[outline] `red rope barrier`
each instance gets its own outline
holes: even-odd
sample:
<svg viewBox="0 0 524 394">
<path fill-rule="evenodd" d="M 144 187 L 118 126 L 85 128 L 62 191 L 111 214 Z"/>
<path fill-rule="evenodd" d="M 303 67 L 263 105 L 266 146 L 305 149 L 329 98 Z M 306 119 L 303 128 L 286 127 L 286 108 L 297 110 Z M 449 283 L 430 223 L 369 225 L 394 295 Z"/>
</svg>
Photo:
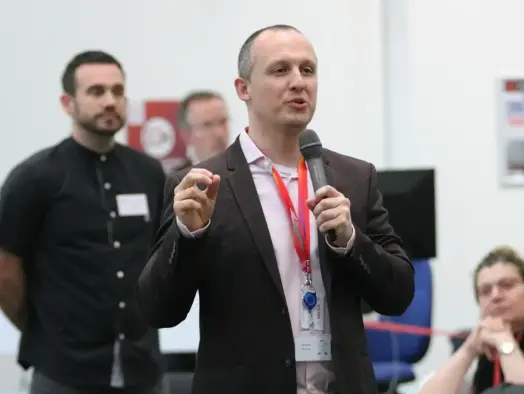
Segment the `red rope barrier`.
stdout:
<svg viewBox="0 0 524 394">
<path fill-rule="evenodd" d="M 391 322 L 381 321 L 365 321 L 364 324 L 365 328 L 368 329 L 380 331 L 387 331 L 402 334 L 408 334 L 426 336 L 444 336 L 452 338 L 466 338 L 468 335 L 468 333 L 460 332 L 460 333 L 418 326 L 404 324 Z"/>
</svg>

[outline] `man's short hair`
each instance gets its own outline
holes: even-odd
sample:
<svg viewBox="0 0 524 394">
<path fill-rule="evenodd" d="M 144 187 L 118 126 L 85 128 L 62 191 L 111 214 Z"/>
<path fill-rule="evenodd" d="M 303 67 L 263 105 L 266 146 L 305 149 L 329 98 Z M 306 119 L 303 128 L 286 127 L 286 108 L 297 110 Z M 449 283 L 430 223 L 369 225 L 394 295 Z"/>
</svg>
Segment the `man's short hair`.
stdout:
<svg viewBox="0 0 524 394">
<path fill-rule="evenodd" d="M 176 126 L 178 130 L 186 130 L 191 129 L 191 123 L 189 120 L 189 107 L 192 102 L 197 101 L 203 100 L 218 99 L 223 100 L 223 97 L 219 93 L 209 90 L 198 90 L 190 93 L 183 98 L 178 109 L 176 119 Z"/>
<path fill-rule="evenodd" d="M 80 66 L 88 64 L 111 64 L 117 66 L 122 72 L 124 74 L 123 68 L 120 62 L 113 56 L 103 51 L 86 51 L 78 54 L 73 57 L 66 66 L 62 75 L 62 90 L 69 95 L 74 96 L 76 92 L 76 71 Z"/>
<path fill-rule="evenodd" d="M 254 42 L 263 32 L 273 30 L 292 30 L 301 33 L 298 29 L 290 25 L 280 24 L 275 24 L 277 25 L 268 26 L 260 29 L 251 34 L 245 41 L 241 47 L 239 52 L 237 64 L 238 70 L 238 76 L 247 80 L 249 80 L 253 66 L 252 47 Z"/>
</svg>

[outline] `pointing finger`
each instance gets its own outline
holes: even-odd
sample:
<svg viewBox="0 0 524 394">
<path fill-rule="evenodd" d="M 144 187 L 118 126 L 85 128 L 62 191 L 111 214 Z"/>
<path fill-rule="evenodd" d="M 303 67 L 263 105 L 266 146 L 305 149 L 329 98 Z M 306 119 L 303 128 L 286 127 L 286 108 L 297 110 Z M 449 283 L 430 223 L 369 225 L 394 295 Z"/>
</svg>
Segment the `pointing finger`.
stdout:
<svg viewBox="0 0 524 394">
<path fill-rule="evenodd" d="M 213 175 L 212 182 L 207 188 L 206 193 L 208 197 L 209 198 L 214 201 L 216 198 L 218 191 L 218 190 L 220 183 L 220 176 L 218 175 Z"/>
</svg>

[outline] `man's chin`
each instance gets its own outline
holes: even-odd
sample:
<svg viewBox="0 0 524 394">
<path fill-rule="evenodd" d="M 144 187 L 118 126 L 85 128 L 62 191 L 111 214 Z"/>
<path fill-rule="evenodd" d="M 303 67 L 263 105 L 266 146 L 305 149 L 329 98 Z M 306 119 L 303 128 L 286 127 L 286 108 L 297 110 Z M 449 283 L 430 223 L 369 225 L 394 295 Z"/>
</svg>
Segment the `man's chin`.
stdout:
<svg viewBox="0 0 524 394">
<path fill-rule="evenodd" d="M 304 114 L 302 115 L 290 117 L 286 120 L 287 125 L 292 128 L 302 129 L 306 128 L 311 121 L 312 117 L 308 115 Z"/>
<path fill-rule="evenodd" d="M 110 138 L 117 134 L 121 129 L 121 127 L 117 129 L 111 128 L 112 129 L 92 128 L 88 129 L 88 131 L 98 136 Z"/>
</svg>

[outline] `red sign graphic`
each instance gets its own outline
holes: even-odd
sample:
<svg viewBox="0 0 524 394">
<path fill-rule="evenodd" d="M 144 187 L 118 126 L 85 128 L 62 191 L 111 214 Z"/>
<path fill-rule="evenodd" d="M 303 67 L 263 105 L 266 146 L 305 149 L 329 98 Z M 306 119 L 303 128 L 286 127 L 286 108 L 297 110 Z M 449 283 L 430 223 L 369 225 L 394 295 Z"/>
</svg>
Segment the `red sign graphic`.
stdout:
<svg viewBox="0 0 524 394">
<path fill-rule="evenodd" d="M 149 100 L 140 102 L 130 102 L 128 110 L 127 142 L 129 146 L 139 151 L 143 152 L 160 161 L 167 172 L 186 160 L 186 148 L 178 130 L 176 130 L 176 116 L 179 106 L 179 101 L 160 101 Z"/>
</svg>

